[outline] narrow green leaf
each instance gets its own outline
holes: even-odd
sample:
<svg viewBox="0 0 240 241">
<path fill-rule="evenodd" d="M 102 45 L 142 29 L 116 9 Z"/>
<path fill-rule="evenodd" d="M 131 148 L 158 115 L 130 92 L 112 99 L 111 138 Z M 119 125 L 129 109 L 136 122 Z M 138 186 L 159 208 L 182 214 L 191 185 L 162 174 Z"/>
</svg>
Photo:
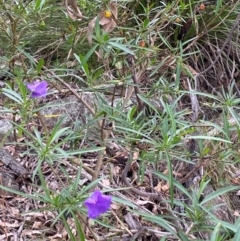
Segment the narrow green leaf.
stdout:
<svg viewBox="0 0 240 241">
<path fill-rule="evenodd" d="M 63 219 L 62 217 L 62 220 L 69 236 L 71 241 L 76 241 L 75 236 L 72 231 L 72 228 L 71 228 L 66 220 L 62 214 Z"/>
<path fill-rule="evenodd" d="M 81 65 L 82 66 L 86 63 L 87 63 L 88 60 L 92 55 L 95 51 L 98 46 L 99 45 L 96 45 L 92 47 L 84 57 L 81 61 L 80 57 L 76 54 L 74 53 L 75 58 L 76 58 Z"/>
<path fill-rule="evenodd" d="M 175 84 L 175 88 L 178 89 L 179 89 L 179 87 L 181 76 L 181 63 L 179 60 L 177 63 L 176 71 Z"/>
<path fill-rule="evenodd" d="M 2 90 L 4 95 L 6 95 L 6 96 L 14 101 L 19 104 L 22 105 L 24 102 L 21 96 L 16 92 L 10 89 L 4 88 Z"/>
<path fill-rule="evenodd" d="M 38 75 L 41 71 L 44 64 L 44 59 L 42 58 L 40 58 L 36 67 L 36 68 Z"/>
<path fill-rule="evenodd" d="M 158 225 L 166 230 L 171 234 L 177 237 L 176 231 L 167 220 L 163 219 L 161 216 L 157 215 L 154 216 L 151 214 L 144 213 L 133 210 L 133 212 L 138 214 L 142 216 L 145 220 L 149 221 Z"/>
<path fill-rule="evenodd" d="M 79 218 L 76 217 L 76 215 L 73 215 L 74 221 L 75 225 L 76 223 L 76 228 L 78 232 L 78 235 L 77 235 L 79 239 L 79 241 L 84 241 L 85 239 L 84 233 L 82 229 L 81 224 L 79 222 Z"/>
<path fill-rule="evenodd" d="M 148 18 L 144 20 L 143 26 L 144 30 L 148 25 L 150 21 Z"/>
<path fill-rule="evenodd" d="M 210 126 L 219 131 L 219 133 L 223 133 L 227 138 L 228 136 L 228 130 L 222 127 L 215 123 L 208 121 L 200 120 L 200 122 L 206 124 L 204 125 Z"/>
<path fill-rule="evenodd" d="M 220 0 L 217 0 L 216 2 L 216 6 L 215 10 L 216 14 L 217 14 L 222 6 L 222 2 L 224 1 Z"/>
<path fill-rule="evenodd" d="M 13 193 L 20 196 L 25 197 L 29 199 L 38 201 L 42 201 L 42 198 L 39 196 L 34 195 L 30 195 L 26 193 L 18 191 L 14 189 L 1 185 L 0 184 L 0 188 L 11 193 Z"/>
<path fill-rule="evenodd" d="M 173 51 L 173 47 L 171 45 L 167 40 L 168 39 L 164 38 L 160 32 L 159 30 L 158 33 L 158 34 L 161 39 L 161 40 L 167 47 L 168 48 L 172 51 Z"/>
<path fill-rule="evenodd" d="M 83 56 L 80 54 L 79 57 L 81 61 L 81 67 L 83 70 L 86 76 L 89 76 L 89 70 L 87 62 L 85 61 Z"/>
<path fill-rule="evenodd" d="M 112 200 L 121 204 L 123 204 L 124 207 L 125 205 L 130 207 L 134 209 L 138 209 L 138 206 L 134 204 L 134 203 L 124 199 L 117 197 L 113 196 L 112 199 Z M 129 189 L 128 187 L 127 189 Z"/>
<path fill-rule="evenodd" d="M 214 230 L 211 236 L 211 241 L 218 241 L 219 240 L 219 236 L 221 224 L 222 223 L 218 223 L 214 229 Z"/>
<path fill-rule="evenodd" d="M 126 45 L 120 44 L 116 42 L 108 42 L 109 45 L 117 49 L 119 49 L 125 52 L 126 53 L 133 55 L 134 55 L 134 52 L 129 49 Z"/>
<path fill-rule="evenodd" d="M 133 133 L 138 134 L 138 135 L 146 138 L 147 139 L 143 141 L 146 141 L 144 142 L 153 141 L 150 137 L 144 134 L 140 131 L 134 130 L 126 127 L 120 126 L 116 126 L 115 125 L 116 129 L 120 129 L 125 131 L 129 133 Z M 149 142 L 152 143 L 154 142 Z"/>
<path fill-rule="evenodd" d="M 207 202 L 212 200 L 217 197 L 231 191 L 233 191 L 240 188 L 239 186 L 226 186 L 228 187 L 221 188 L 210 194 L 203 199 L 203 200 L 200 204 L 202 205 Z"/>
<path fill-rule="evenodd" d="M 167 241 L 167 236 L 163 236 L 159 241 Z"/>
<path fill-rule="evenodd" d="M 149 100 L 150 99 L 143 97 L 145 96 L 139 95 L 138 96 L 139 98 L 150 107 L 151 107 L 151 110 L 152 108 L 155 112 L 156 113 L 160 112 L 159 111 Z"/>
<path fill-rule="evenodd" d="M 185 139 L 198 139 L 209 140 L 213 140 L 227 143 L 231 143 L 233 142 L 224 139 L 212 136 L 186 136 Z"/>
<path fill-rule="evenodd" d="M 131 108 L 130 109 L 127 114 L 127 120 L 131 122 L 134 121 L 134 116 L 137 110 L 137 108 L 138 107 L 134 106 Z"/>
<path fill-rule="evenodd" d="M 237 229 L 234 224 L 229 223 L 221 220 L 216 217 L 215 215 L 210 212 L 203 206 L 201 206 L 201 210 L 202 208 L 209 216 L 209 220 L 210 220 L 216 223 L 220 223 L 223 227 L 224 228 L 226 228 L 234 232 L 235 234 L 237 230 Z M 239 241 L 238 239 L 237 241 Z"/>
<path fill-rule="evenodd" d="M 52 134 L 49 141 L 49 144 L 51 144 L 55 141 L 65 133 L 66 133 L 66 131 L 70 129 L 70 127 L 67 127 L 60 129 L 55 132 L 53 136 Z"/>
<path fill-rule="evenodd" d="M 168 170 L 169 183 L 170 189 L 170 199 L 171 207 L 173 207 L 174 203 L 174 185 L 173 176 L 172 163 L 168 153 L 167 151 L 166 153 L 167 164 Z"/>
<path fill-rule="evenodd" d="M 41 2 L 41 0 L 35 0 L 35 10 L 38 10 L 40 6 Z"/>
<path fill-rule="evenodd" d="M 181 241 L 190 241 L 184 232 L 180 230 L 178 233 L 179 237 Z"/>
<path fill-rule="evenodd" d="M 219 98 L 218 98 L 215 96 L 207 93 L 195 91 L 178 91 L 181 93 L 194 94 L 199 95 L 210 98 L 210 99 L 214 99 L 215 100 L 220 101 Z"/>
<path fill-rule="evenodd" d="M 37 10 L 41 10 L 43 7 L 46 1 L 47 0 L 37 0 L 35 5 L 35 9 Z"/>
<path fill-rule="evenodd" d="M 90 188 L 94 186 L 105 177 L 103 175 L 102 177 L 97 179 L 97 180 L 94 181 L 89 183 L 87 186 L 83 187 L 79 193 L 79 195 L 81 195 L 86 194 L 89 189 L 92 189 Z"/>
<path fill-rule="evenodd" d="M 228 109 L 234 119 L 238 125 L 239 128 L 240 126 L 239 118 L 240 120 L 240 118 L 238 114 L 234 111 L 232 107 L 228 107 Z"/>
<path fill-rule="evenodd" d="M 240 225 L 238 225 L 237 230 L 234 237 L 232 241 L 239 241 L 240 239 Z"/>
<path fill-rule="evenodd" d="M 77 155 L 86 153 L 91 152 L 96 152 L 101 151 L 107 149 L 104 147 L 95 147 L 91 148 L 87 148 L 79 150 L 74 150 L 66 151 L 67 154 L 72 155 Z"/>
</svg>

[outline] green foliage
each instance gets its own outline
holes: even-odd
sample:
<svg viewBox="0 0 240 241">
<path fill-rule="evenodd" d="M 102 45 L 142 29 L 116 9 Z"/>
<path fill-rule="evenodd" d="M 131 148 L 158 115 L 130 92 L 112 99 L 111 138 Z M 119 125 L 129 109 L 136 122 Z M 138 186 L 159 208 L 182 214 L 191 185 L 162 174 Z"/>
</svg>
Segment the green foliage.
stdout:
<svg viewBox="0 0 240 241">
<path fill-rule="evenodd" d="M 208 233 L 211 241 L 220 240 L 228 240 L 232 234 L 237 241 L 240 234 L 238 219 L 228 223 L 221 220 L 212 212 L 217 205 L 211 207 L 206 205 L 218 197 L 225 196 L 239 188 L 228 184 L 233 180 L 232 170 L 234 165 L 239 163 L 239 136 L 240 132 L 239 111 L 239 29 L 234 26 L 239 19 L 240 1 L 187 1 L 183 0 L 161 1 L 117 1 L 118 16 L 112 19 L 117 25 L 110 31 L 103 27 L 102 13 L 109 8 L 107 1 L 80 1 L 76 2 L 85 18 L 74 20 L 62 3 L 56 0 L 17 1 L 0 1 L 0 75 L 6 75 L 5 87 L 0 89 L 0 95 L 4 96 L 4 107 L 0 113 L 13 115 L 15 138 L 25 138 L 25 142 L 18 144 L 25 147 L 24 156 L 38 158 L 31 177 L 33 181 L 39 180 L 40 193 L 29 194 L 11 190 L 2 184 L 1 188 L 47 205 L 41 211 L 54 210 L 58 213 L 52 224 L 54 225 L 61 220 L 71 240 L 84 240 L 86 219 L 86 213 L 82 205 L 83 201 L 102 179 L 98 179 L 79 187 L 80 178 L 85 165 L 81 163 L 73 179 L 69 175 L 65 167 L 59 164 L 64 160 L 68 161 L 92 153 L 97 153 L 99 159 L 110 139 L 133 155 L 136 149 L 138 153 L 137 163 L 140 164 L 137 180 L 139 184 L 143 184 L 145 175 L 151 168 L 159 183 L 164 180 L 168 186 L 165 201 L 173 211 L 177 205 L 184 209 L 184 213 L 176 212 L 165 214 L 162 210 L 157 215 L 147 212 L 139 211 L 139 207 L 132 202 L 114 197 L 114 201 L 123 206 L 127 206 L 129 211 L 142 217 L 149 223 L 167 232 L 159 240 L 168 240 L 169 236 L 179 240 L 196 240 L 204 233 Z M 82 92 L 91 92 L 95 94 L 94 111 L 85 115 L 87 122 L 74 130 L 69 126 L 63 128 L 61 119 L 50 131 L 42 122 L 40 111 L 58 94 L 61 99 L 66 88 L 76 95 Z M 194 165 L 197 158 L 205 170 L 205 175 L 197 191 L 182 185 L 176 173 L 176 163 L 187 165 Z M 50 83 L 49 96 L 43 100 L 32 100 L 25 85 L 36 79 L 44 79 Z M 48 187 L 42 168 L 45 164 L 53 173 L 56 164 L 61 166 L 61 173 L 56 175 L 59 182 L 64 183 L 58 175 L 64 176 L 68 183 L 56 192 Z M 102 137 L 106 122 L 114 123 L 113 134 L 107 141 Z M 108 215 L 106 219 L 94 221 L 107 230 L 115 227 Z M 190 152 L 186 145 L 193 140 L 199 145 L 199 151 Z M 77 232 L 76 236 L 66 218 L 66 213 L 72 215 Z M 213 185 L 217 190 L 201 199 L 203 194 L 209 185 Z M 179 227 L 174 223 L 175 219 L 182 224 L 181 218 L 192 226 L 187 231 L 183 224 Z M 176 198 L 177 191 L 187 197 L 188 203 Z M 162 164 L 167 171 L 167 176 L 158 170 Z M 89 25 L 96 16 L 96 20 L 91 33 Z M 40 120 L 40 126 L 31 126 L 35 119 Z M 198 118 L 194 121 L 193 114 L 197 105 Z M 109 192 L 123 190 L 115 185 L 115 189 L 105 189 Z M 132 89 L 134 93 L 127 99 L 123 97 Z M 89 31 L 92 38 L 92 43 L 87 42 Z M 193 96 L 198 104 L 192 102 Z M 138 83 L 133 82 L 135 76 Z M 140 102 L 145 108 L 140 108 Z"/>
</svg>

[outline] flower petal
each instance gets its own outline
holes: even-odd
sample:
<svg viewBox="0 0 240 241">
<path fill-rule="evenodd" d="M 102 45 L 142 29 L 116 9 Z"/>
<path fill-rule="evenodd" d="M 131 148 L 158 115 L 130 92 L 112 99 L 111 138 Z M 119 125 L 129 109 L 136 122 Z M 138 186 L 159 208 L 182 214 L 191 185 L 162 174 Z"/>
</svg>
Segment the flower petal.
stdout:
<svg viewBox="0 0 240 241">
<path fill-rule="evenodd" d="M 108 211 L 110 207 L 111 201 L 111 196 L 104 195 L 99 191 L 97 190 L 87 199 L 86 200 L 84 203 L 86 206 L 88 210 L 88 217 L 91 218 L 96 218 L 102 214 Z"/>
<path fill-rule="evenodd" d="M 36 81 L 32 84 L 27 84 L 27 88 L 30 92 L 31 90 L 31 97 L 34 98 L 42 97 L 46 96 L 47 92 L 47 89 L 48 83 L 45 81 L 38 82 Z"/>
</svg>

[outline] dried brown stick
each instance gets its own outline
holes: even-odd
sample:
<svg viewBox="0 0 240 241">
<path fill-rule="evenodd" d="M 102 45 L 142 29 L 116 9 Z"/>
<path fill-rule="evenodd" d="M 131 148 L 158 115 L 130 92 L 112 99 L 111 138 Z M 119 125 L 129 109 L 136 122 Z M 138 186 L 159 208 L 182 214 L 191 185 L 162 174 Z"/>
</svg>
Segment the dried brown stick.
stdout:
<svg viewBox="0 0 240 241">
<path fill-rule="evenodd" d="M 15 159 L 7 150 L 1 147 L 0 150 L 0 160 L 7 166 L 15 173 L 18 175 L 25 175 L 32 174 L 27 170 L 16 160 Z"/>
<path fill-rule="evenodd" d="M 134 59 L 133 55 L 128 54 L 127 56 L 127 60 L 130 68 L 131 66 L 132 70 L 132 77 L 134 85 L 134 89 L 138 105 L 138 109 L 139 111 L 143 110 L 144 106 L 144 105 L 143 101 L 139 98 L 140 92 L 141 94 L 139 87 L 139 78 L 138 80 L 137 75 L 135 69 L 134 65 L 135 67 Z"/>
<path fill-rule="evenodd" d="M 94 110 L 89 104 L 85 102 L 81 96 L 68 84 L 66 82 L 56 75 L 51 71 L 48 68 L 44 67 L 42 68 L 47 71 L 58 80 L 67 88 L 77 97 L 90 112 L 91 114 L 95 115 L 95 111 Z M 99 127 L 101 127 L 101 122 L 99 123 L 98 121 Z"/>
<path fill-rule="evenodd" d="M 185 177 L 180 180 L 180 183 L 184 183 L 193 175 L 202 167 L 204 163 L 201 162 L 191 170 Z"/>
<path fill-rule="evenodd" d="M 96 181 L 98 179 L 100 171 L 102 166 L 104 155 L 104 150 L 102 150 L 98 152 L 97 161 L 95 167 L 95 169 L 92 175 L 92 182 Z M 94 191 L 96 186 L 98 185 L 96 184 L 90 188 L 89 191 L 92 192 Z"/>
</svg>

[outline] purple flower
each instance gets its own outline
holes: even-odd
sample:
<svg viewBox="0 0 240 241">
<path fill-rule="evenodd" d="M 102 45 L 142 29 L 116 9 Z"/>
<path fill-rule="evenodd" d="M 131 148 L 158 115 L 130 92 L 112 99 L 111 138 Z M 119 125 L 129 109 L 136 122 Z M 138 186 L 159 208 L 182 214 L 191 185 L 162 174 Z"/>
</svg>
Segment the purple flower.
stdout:
<svg viewBox="0 0 240 241">
<path fill-rule="evenodd" d="M 91 218 L 95 219 L 96 218 L 102 214 L 108 211 L 110 207 L 111 201 L 111 196 L 103 195 L 100 191 L 96 190 L 91 196 L 85 200 L 84 204 L 85 204 L 88 210 L 88 217 Z"/>
<path fill-rule="evenodd" d="M 47 92 L 47 88 L 48 84 L 46 81 L 42 81 L 38 82 L 36 81 L 32 84 L 27 84 L 27 88 L 30 92 L 31 90 L 31 97 L 34 98 L 42 97 L 46 96 Z"/>
</svg>

